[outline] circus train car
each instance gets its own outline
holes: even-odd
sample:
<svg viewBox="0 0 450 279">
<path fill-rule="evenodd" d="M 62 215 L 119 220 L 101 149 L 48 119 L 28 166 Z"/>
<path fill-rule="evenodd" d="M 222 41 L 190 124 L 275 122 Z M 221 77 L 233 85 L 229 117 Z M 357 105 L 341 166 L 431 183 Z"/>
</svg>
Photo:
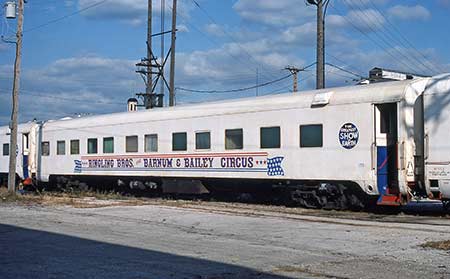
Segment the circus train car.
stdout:
<svg viewBox="0 0 450 279">
<path fill-rule="evenodd" d="M 221 193 L 225 192 L 248 193 L 265 196 L 286 193 L 292 201 L 308 207 L 329 208 L 361 207 L 373 202 L 379 205 L 402 205 L 415 198 L 441 199 L 447 207 L 450 199 L 450 75 L 442 75 L 430 78 L 308 91 L 294 94 L 285 94 L 156 109 L 25 124 L 20 127 L 18 151 L 19 155 L 17 173 L 22 179 L 31 176 L 36 183 L 80 185 L 91 187 L 107 184 L 168 193 Z M 0 159 L 0 173 L 7 173 L 7 156 L 5 146 L 8 141 L 8 129 L 4 127 L 1 131 L 0 140 L 4 147 L 4 152 Z M 31 144 L 22 145 L 26 134 Z"/>
</svg>

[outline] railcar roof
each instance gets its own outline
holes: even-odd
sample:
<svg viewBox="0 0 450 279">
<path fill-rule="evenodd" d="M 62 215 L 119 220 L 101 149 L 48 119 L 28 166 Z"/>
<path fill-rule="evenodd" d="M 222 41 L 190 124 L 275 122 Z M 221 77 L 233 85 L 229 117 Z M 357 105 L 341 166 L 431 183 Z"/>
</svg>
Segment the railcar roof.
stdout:
<svg viewBox="0 0 450 279">
<path fill-rule="evenodd" d="M 129 124 L 162 120 L 192 118 L 208 116 L 215 116 L 227 114 L 244 113 L 294 108 L 304 108 L 311 107 L 314 97 L 317 93 L 333 92 L 332 96 L 327 106 L 357 103 L 376 103 L 395 102 L 404 98 L 406 87 L 416 81 L 407 80 L 409 81 L 384 82 L 366 85 L 351 86 L 331 88 L 320 90 L 301 91 L 295 94 L 291 93 L 244 98 L 221 101 L 175 106 L 143 111 L 114 113 L 63 120 L 50 121 L 45 124 L 46 128 L 50 130 L 54 127 L 56 129 L 63 127 L 67 128 L 83 126 L 87 127 L 91 126 L 108 125 L 108 123 L 121 124 Z"/>
<path fill-rule="evenodd" d="M 395 102 L 404 98 L 406 87 L 422 79 L 418 79 L 413 81 L 409 80 L 405 81 L 385 82 L 364 85 L 328 88 L 320 90 L 315 90 L 303 91 L 296 93 L 289 93 L 236 99 L 195 104 L 182 105 L 151 110 L 132 112 L 124 112 L 83 117 L 79 118 L 55 120 L 51 120 L 45 123 L 45 127 L 48 129 L 64 127 L 66 128 L 84 126 L 83 127 L 122 123 L 125 124 L 161 120 L 191 118 L 228 114 L 252 112 L 294 108 L 304 108 L 311 107 L 314 97 L 317 93 L 333 92 L 329 102 L 328 106 L 357 103 L 374 103 Z"/>
</svg>

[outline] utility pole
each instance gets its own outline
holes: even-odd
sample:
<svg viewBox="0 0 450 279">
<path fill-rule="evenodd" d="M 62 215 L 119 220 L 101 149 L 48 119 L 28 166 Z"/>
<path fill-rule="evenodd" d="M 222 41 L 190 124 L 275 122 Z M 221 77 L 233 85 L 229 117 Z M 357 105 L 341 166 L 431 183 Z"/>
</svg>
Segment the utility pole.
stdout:
<svg viewBox="0 0 450 279">
<path fill-rule="evenodd" d="M 161 40 L 160 61 L 160 65 L 164 65 L 165 55 L 165 8 L 165 0 L 161 0 L 161 11 L 160 16 L 161 18 L 160 25 Z M 165 85 L 162 81 L 160 84 L 160 94 L 163 96 L 165 92 Z"/>
<path fill-rule="evenodd" d="M 171 51 L 170 72 L 170 83 L 169 90 L 170 88 L 169 97 L 169 106 L 174 106 L 175 102 L 174 103 L 175 95 L 175 54 L 176 32 L 176 28 L 177 6 L 177 0 L 173 0 L 172 11 L 172 23 L 171 44 Z"/>
<path fill-rule="evenodd" d="M 256 72 L 256 89 L 255 87 L 256 91 L 256 96 L 260 95 L 259 94 L 259 85 L 258 87 L 259 83 L 259 70 L 257 67 Z"/>
<path fill-rule="evenodd" d="M 147 62 L 148 60 L 146 75 L 146 90 L 144 98 L 144 105 L 146 109 L 150 109 L 152 106 L 152 95 L 153 91 L 152 80 L 152 64 L 151 62 L 153 57 L 152 56 L 152 0 L 148 0 L 148 14 L 147 37 Z"/>
<path fill-rule="evenodd" d="M 16 55 L 14 67 L 14 77 L 12 97 L 12 110 L 10 126 L 11 133 L 10 134 L 9 166 L 8 185 L 8 190 L 15 193 L 16 189 L 16 171 L 17 151 L 17 147 L 18 123 L 17 123 L 19 103 L 20 70 L 21 62 L 22 41 L 23 33 L 23 22 L 24 4 L 24 0 L 18 0 L 18 23 L 16 37 L 17 37 L 16 46 Z"/>
<path fill-rule="evenodd" d="M 316 53 L 317 57 L 316 74 L 316 88 L 319 89 L 325 88 L 325 29 L 324 31 L 325 25 L 325 17 L 327 8 L 330 0 L 306 0 L 309 4 L 317 6 L 317 48 Z"/>
<path fill-rule="evenodd" d="M 165 0 L 161 0 L 161 32 L 152 35 L 152 0 L 148 0 L 148 17 L 147 50 L 147 57 L 142 58 L 140 62 L 135 65 L 139 68 L 135 71 L 140 74 L 144 81 L 146 86 L 146 93 L 136 93 L 137 96 L 143 99 L 143 105 L 137 105 L 150 109 L 157 107 L 163 107 L 164 103 L 163 99 L 165 90 L 165 86 L 169 92 L 173 92 L 170 88 L 169 83 L 165 76 L 165 66 L 171 56 L 172 58 L 171 52 L 175 51 L 174 42 L 165 56 L 164 41 L 164 35 L 172 32 L 172 40 L 174 40 L 174 33 L 178 30 L 174 29 L 168 31 L 164 31 L 165 15 Z M 152 37 L 161 36 L 161 56 L 159 60 L 155 55 L 152 46 Z M 160 83 L 160 94 L 155 93 L 157 90 L 158 83 Z M 176 15 L 176 6 L 173 7 L 174 13 Z M 174 64 L 174 56 L 170 65 Z M 176 23 L 173 25 L 176 27 Z"/>
<path fill-rule="evenodd" d="M 293 76 L 293 93 L 298 92 L 298 74 L 300 71 L 304 71 L 304 69 L 300 69 L 293 66 L 289 66 L 284 69 L 290 71 Z"/>
</svg>

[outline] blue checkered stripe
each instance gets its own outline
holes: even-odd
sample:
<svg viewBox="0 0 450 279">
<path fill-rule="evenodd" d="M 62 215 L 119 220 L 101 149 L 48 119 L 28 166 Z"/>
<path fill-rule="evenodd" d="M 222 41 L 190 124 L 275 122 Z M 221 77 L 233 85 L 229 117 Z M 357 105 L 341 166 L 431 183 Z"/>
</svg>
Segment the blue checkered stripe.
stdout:
<svg viewBox="0 0 450 279">
<path fill-rule="evenodd" d="M 80 160 L 74 160 L 75 165 L 74 170 L 75 173 L 81 173 L 82 171 L 82 161 Z"/>
<path fill-rule="evenodd" d="M 267 174 L 270 176 L 284 176 L 284 171 L 281 165 L 282 161 L 283 161 L 284 157 L 280 156 L 272 158 L 268 158 L 267 163 Z"/>
</svg>

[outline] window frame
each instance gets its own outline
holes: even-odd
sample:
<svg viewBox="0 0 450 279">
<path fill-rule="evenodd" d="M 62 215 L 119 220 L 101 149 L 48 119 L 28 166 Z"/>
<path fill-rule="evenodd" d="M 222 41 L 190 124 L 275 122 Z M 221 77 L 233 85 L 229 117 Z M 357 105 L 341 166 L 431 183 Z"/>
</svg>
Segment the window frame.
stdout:
<svg viewBox="0 0 450 279">
<path fill-rule="evenodd" d="M 10 154 L 10 144 L 8 143 L 4 143 L 2 146 L 3 150 L 2 151 L 3 156 L 9 156 Z"/>
<path fill-rule="evenodd" d="M 58 140 L 57 143 L 56 150 L 56 154 L 60 156 L 62 155 L 66 155 L 66 141 L 64 140 Z M 60 153 L 60 148 L 59 150 L 60 144 L 63 144 L 64 147 L 62 151 L 64 152 Z"/>
<path fill-rule="evenodd" d="M 211 150 L 211 131 L 207 130 L 202 130 L 204 131 L 196 131 L 195 134 L 195 150 Z M 199 148 L 197 139 L 197 135 L 199 135 L 200 134 L 208 134 L 208 147 L 206 148 Z"/>
<path fill-rule="evenodd" d="M 41 156 L 50 156 L 50 141 L 42 141 L 41 144 L 41 150 L 40 152 Z M 47 144 L 47 152 L 44 153 L 44 145 Z"/>
<path fill-rule="evenodd" d="M 103 139 L 102 144 L 103 144 L 102 148 L 103 154 L 114 154 L 115 150 L 115 140 L 113 136 L 109 137 L 103 137 Z M 108 140 L 112 140 L 112 151 L 108 151 L 108 153 L 105 149 L 105 141 Z"/>
<path fill-rule="evenodd" d="M 80 140 L 78 139 L 74 139 L 70 140 L 70 155 L 80 155 Z M 76 143 L 77 143 L 77 153 L 73 152 L 73 144 Z"/>
<path fill-rule="evenodd" d="M 280 149 L 281 147 L 281 126 L 269 126 L 267 127 L 260 127 L 260 148 L 263 149 Z M 263 129 L 278 129 L 278 145 L 274 146 L 263 146 Z"/>
<path fill-rule="evenodd" d="M 225 150 L 243 150 L 244 148 L 244 129 L 242 128 L 234 128 L 232 129 L 225 129 Z M 241 146 L 236 148 L 229 148 L 227 145 L 227 132 L 232 131 L 237 131 L 240 130 L 241 132 Z"/>
<path fill-rule="evenodd" d="M 136 135 L 125 136 L 125 152 L 128 153 L 138 153 L 139 151 L 139 137 L 140 136 Z M 133 150 L 129 150 L 128 141 L 130 139 L 136 139 L 136 148 L 135 152 L 133 148 Z"/>
<path fill-rule="evenodd" d="M 186 151 L 188 150 L 187 133 L 188 132 L 173 132 L 172 135 L 172 151 Z M 175 135 L 184 135 L 184 148 L 175 148 Z"/>
<path fill-rule="evenodd" d="M 98 138 L 88 138 L 87 141 L 87 154 L 98 154 Z M 89 147 L 90 148 L 89 142 L 95 140 L 96 145 L 95 146 L 95 152 L 90 152 L 90 151 Z"/>
<path fill-rule="evenodd" d="M 159 148 L 159 138 L 157 133 L 154 133 L 150 134 L 145 134 L 144 137 L 144 152 L 147 153 L 154 153 L 158 152 Z M 150 150 L 147 150 L 147 138 L 153 137 L 151 136 L 155 136 L 156 140 L 156 150 L 151 150 L 151 147 Z"/>
<path fill-rule="evenodd" d="M 323 129 L 323 125 L 322 123 L 320 124 L 301 124 L 299 127 L 299 140 L 300 148 L 323 148 L 324 138 Z M 321 141 L 320 146 L 318 145 L 310 146 L 306 146 L 303 144 L 302 143 L 302 127 L 315 127 L 313 126 L 317 126 L 321 128 Z"/>
</svg>

